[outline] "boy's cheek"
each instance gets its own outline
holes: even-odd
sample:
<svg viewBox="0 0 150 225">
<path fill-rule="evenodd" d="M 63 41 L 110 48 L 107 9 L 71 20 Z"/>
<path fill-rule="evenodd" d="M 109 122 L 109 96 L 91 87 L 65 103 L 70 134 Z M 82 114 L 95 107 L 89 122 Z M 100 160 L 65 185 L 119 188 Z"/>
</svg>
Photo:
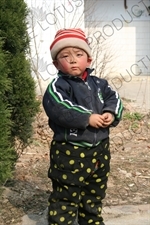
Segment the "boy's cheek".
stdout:
<svg viewBox="0 0 150 225">
<path fill-rule="evenodd" d="M 66 61 L 62 62 L 62 61 L 57 64 L 57 68 L 58 70 L 62 70 L 63 73 L 63 69 L 65 72 L 68 68 L 68 63 Z"/>
</svg>

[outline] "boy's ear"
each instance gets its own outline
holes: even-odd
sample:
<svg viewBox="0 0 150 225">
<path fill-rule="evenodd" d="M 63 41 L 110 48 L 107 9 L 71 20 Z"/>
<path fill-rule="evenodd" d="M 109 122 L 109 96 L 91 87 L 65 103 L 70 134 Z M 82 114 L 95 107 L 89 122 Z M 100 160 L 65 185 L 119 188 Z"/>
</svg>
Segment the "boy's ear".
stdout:
<svg viewBox="0 0 150 225">
<path fill-rule="evenodd" d="M 53 62 L 54 66 L 58 69 L 58 64 L 57 60 L 54 60 Z"/>
<path fill-rule="evenodd" d="M 87 61 L 88 65 L 90 65 L 92 61 L 92 58 L 90 57 L 88 57 Z"/>
</svg>

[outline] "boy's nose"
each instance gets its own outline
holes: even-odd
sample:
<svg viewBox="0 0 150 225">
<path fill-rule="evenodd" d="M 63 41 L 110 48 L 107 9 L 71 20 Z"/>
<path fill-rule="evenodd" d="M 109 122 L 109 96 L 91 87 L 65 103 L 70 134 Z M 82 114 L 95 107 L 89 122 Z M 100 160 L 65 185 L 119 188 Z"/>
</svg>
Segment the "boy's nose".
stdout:
<svg viewBox="0 0 150 225">
<path fill-rule="evenodd" d="M 76 60 L 75 56 L 71 55 L 70 58 L 70 63 L 76 63 Z"/>
<path fill-rule="evenodd" d="M 76 61 L 77 60 L 73 59 L 71 60 L 70 61 L 71 65 L 72 64 L 76 63 Z"/>
</svg>

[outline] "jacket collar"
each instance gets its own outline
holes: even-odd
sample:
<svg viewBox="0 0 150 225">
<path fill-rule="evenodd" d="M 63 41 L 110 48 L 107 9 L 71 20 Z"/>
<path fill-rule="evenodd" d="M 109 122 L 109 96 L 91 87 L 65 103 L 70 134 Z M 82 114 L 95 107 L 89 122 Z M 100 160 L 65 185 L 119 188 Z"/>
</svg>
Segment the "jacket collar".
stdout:
<svg viewBox="0 0 150 225">
<path fill-rule="evenodd" d="M 69 74 L 66 74 L 60 71 L 58 71 L 58 76 L 60 76 L 61 78 L 61 76 L 72 79 L 82 79 L 77 76 L 73 76 Z M 85 73 L 86 71 L 87 75 L 83 74 L 83 80 L 85 80 L 94 70 L 94 68 L 90 69 L 92 68 L 86 68 Z"/>
</svg>

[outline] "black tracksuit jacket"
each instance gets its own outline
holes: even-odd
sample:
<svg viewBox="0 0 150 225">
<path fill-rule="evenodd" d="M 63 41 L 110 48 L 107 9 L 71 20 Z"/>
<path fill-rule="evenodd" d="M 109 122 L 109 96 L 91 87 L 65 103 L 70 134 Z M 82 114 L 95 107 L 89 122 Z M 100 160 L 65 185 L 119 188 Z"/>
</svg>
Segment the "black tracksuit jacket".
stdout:
<svg viewBox="0 0 150 225">
<path fill-rule="evenodd" d="M 112 90 L 107 81 L 107 80 L 99 78 L 95 76 L 90 75 L 93 70 L 88 68 L 87 71 L 88 75 L 85 81 L 80 78 L 68 75 L 66 75 L 61 72 L 59 72 L 57 77 L 52 80 L 48 86 L 43 98 L 43 106 L 47 115 L 49 118 L 49 125 L 54 133 L 53 140 L 60 142 L 68 142 L 78 146 L 89 147 L 93 147 L 99 144 L 101 141 L 109 136 L 109 127 L 105 128 L 94 128 L 89 125 L 89 118 L 92 113 L 101 114 L 105 112 L 109 112 L 113 114 L 115 118 L 111 126 L 116 126 L 119 122 L 121 118 L 123 108 L 122 103 L 118 94 L 116 91 Z"/>
</svg>

